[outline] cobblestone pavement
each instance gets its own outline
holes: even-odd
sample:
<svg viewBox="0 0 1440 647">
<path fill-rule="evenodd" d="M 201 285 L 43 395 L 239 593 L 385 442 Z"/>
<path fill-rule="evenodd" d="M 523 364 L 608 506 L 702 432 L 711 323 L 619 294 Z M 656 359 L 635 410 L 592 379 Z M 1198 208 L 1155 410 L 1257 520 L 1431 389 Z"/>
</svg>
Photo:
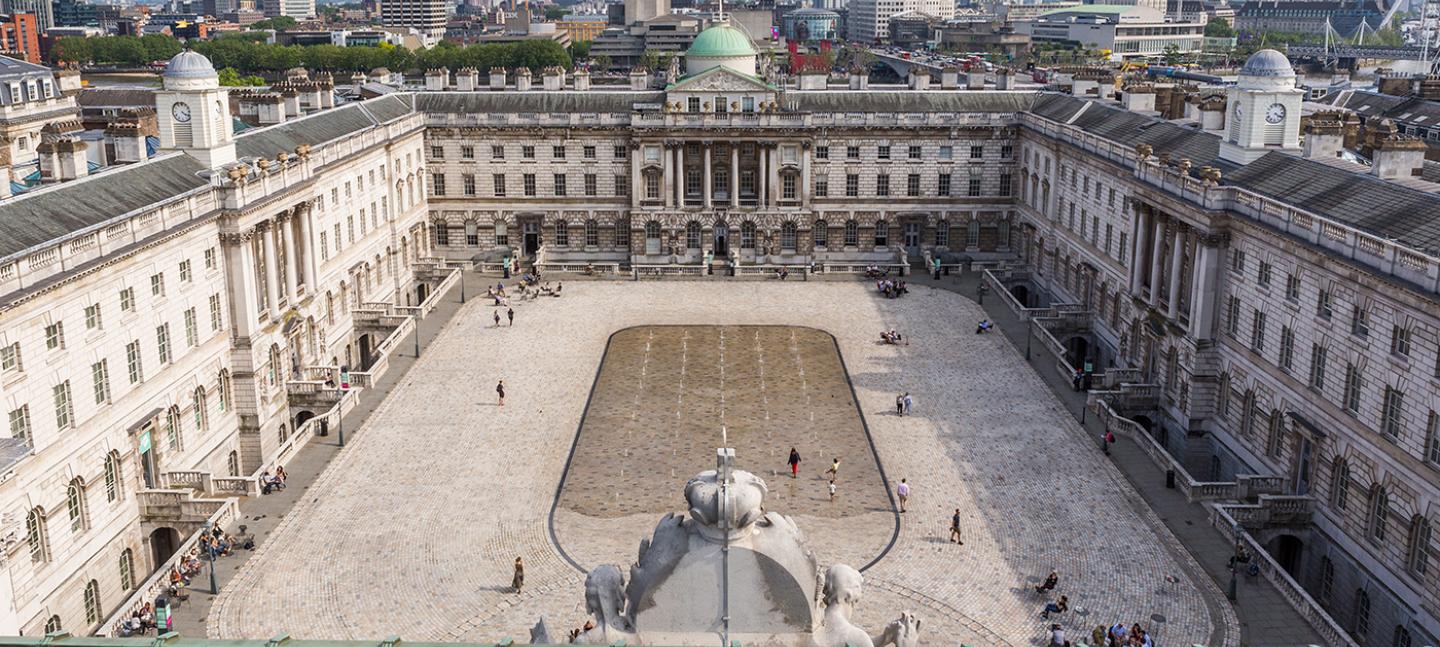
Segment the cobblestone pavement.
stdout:
<svg viewBox="0 0 1440 647">
<path fill-rule="evenodd" d="M 1042 644 L 1047 623 L 1038 616 L 1044 599 L 1029 588 L 1053 567 L 1076 611 L 1058 619 L 1075 639 L 1097 624 L 1141 622 L 1163 645 L 1238 644 L 1234 615 L 1215 586 L 1086 436 L 1003 335 L 972 335 L 974 322 L 985 316 L 973 302 L 952 293 L 918 287 L 903 300 L 878 299 L 865 283 L 575 282 L 564 297 L 519 304 L 514 328 L 492 326 L 490 306 L 472 300 L 269 538 L 224 589 L 207 626 L 212 637 L 370 639 L 397 634 L 409 640 L 526 638 L 528 626 L 542 613 L 556 631 L 583 623 L 582 576 L 553 548 L 545 524 L 607 340 L 614 331 L 641 325 L 790 325 L 815 327 L 835 335 L 890 485 L 907 477 L 915 490 L 896 545 L 869 571 L 859 619 L 872 626 L 908 607 L 926 617 L 926 645 L 954 644 L 944 631 L 976 644 Z M 591 557 L 629 566 L 639 538 L 598 537 Z M 856 531 L 834 522 L 813 538 L 822 561 Z M 527 559 L 527 588 L 521 596 L 510 592 L 511 564 L 517 554 Z M 962 510 L 965 546 L 945 541 L 950 512 Z M 913 417 L 892 414 L 898 391 L 911 391 L 916 401 Z M 912 346 L 876 345 L 880 329 L 906 332 Z M 508 387 L 506 407 L 495 406 L 494 381 L 504 378 Z M 858 538 L 867 542 L 874 524 L 865 524 Z"/>
</svg>

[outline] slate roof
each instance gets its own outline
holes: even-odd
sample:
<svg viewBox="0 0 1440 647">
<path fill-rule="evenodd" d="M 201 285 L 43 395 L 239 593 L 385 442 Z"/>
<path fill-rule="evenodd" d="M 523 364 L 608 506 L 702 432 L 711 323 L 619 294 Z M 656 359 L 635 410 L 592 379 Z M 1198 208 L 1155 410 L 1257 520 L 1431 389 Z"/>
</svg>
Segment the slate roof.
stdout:
<svg viewBox="0 0 1440 647">
<path fill-rule="evenodd" d="M 50 68 L 40 65 L 30 63 L 17 59 L 8 57 L 0 56 L 0 76 L 24 75 L 29 74 L 42 74 L 49 75 L 53 73 Z"/>
<path fill-rule="evenodd" d="M 45 189 L 0 202 L 0 259 L 105 222 L 120 215 L 171 199 L 189 191 L 207 186 L 208 182 L 196 174 L 203 170 L 200 163 L 187 155 L 176 153 L 147 162 L 110 170 L 85 179 Z"/>
<path fill-rule="evenodd" d="M 21 440 L 13 438 L 0 438 L 0 473 L 17 464 L 31 453 L 31 449 Z"/>
<path fill-rule="evenodd" d="M 485 92 L 463 93 L 455 92 L 417 93 L 414 98 L 416 109 L 428 113 L 606 113 L 630 113 L 636 103 L 663 103 L 666 93 L 658 91 L 624 91 L 592 90 L 584 92 L 565 91 L 561 92 Z"/>
<path fill-rule="evenodd" d="M 1030 112 L 1054 121 L 1071 124 L 1111 140 L 1129 145 L 1149 144 L 1156 154 L 1168 153 L 1177 158 L 1187 158 L 1195 162 L 1195 168 L 1208 163 L 1218 157 L 1220 138 L 1216 135 L 1184 127 L 1156 118 L 1131 112 L 1125 109 L 1067 95 L 1043 94 L 1036 101 Z"/>
<path fill-rule="evenodd" d="M 1030 107 L 1037 93 L 1022 91 L 995 91 L 987 92 L 965 91 L 945 92 L 935 91 L 919 92 L 888 90 L 851 91 L 845 90 L 817 90 L 813 91 L 789 91 L 784 94 L 785 99 L 795 101 L 802 112 L 889 112 L 912 113 L 945 112 L 1010 113 L 1023 111 Z"/>
<path fill-rule="evenodd" d="M 154 89 L 126 88 L 88 88 L 81 91 L 76 97 L 77 104 L 82 108 L 123 107 L 155 107 Z"/>
<path fill-rule="evenodd" d="M 393 120 L 411 110 L 400 97 L 381 97 L 373 100 L 348 104 L 277 125 L 249 130 L 236 137 L 237 154 L 240 158 L 255 157 L 274 157 L 280 152 L 292 152 L 301 144 L 317 145 Z"/>
</svg>

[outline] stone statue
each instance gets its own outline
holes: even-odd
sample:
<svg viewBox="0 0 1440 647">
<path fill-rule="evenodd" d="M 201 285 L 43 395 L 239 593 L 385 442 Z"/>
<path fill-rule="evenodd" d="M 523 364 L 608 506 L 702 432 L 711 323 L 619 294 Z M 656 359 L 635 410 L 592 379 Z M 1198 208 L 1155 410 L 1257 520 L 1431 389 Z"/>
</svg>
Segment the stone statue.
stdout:
<svg viewBox="0 0 1440 647">
<path fill-rule="evenodd" d="M 851 623 L 850 618 L 856 604 L 860 601 L 863 576 L 853 568 L 845 565 L 833 565 L 827 571 L 824 584 L 822 604 L 824 608 L 822 625 L 814 634 L 815 647 L 874 647 L 874 641 L 868 634 Z"/>
<path fill-rule="evenodd" d="M 676 83 L 680 75 L 680 62 L 678 56 L 672 56 L 669 60 L 669 64 L 666 73 L 666 80 L 667 84 L 672 84 Z"/>
<path fill-rule="evenodd" d="M 543 615 L 536 624 L 530 629 L 530 643 L 539 645 L 552 644 L 548 629 L 546 625 Z"/>
<path fill-rule="evenodd" d="M 592 570 L 587 576 L 585 586 L 586 610 L 594 617 L 594 626 L 581 634 L 571 642 L 578 644 L 613 644 L 618 641 L 630 642 L 634 639 L 632 626 L 625 612 L 624 577 L 617 565 L 603 565 Z"/>
</svg>

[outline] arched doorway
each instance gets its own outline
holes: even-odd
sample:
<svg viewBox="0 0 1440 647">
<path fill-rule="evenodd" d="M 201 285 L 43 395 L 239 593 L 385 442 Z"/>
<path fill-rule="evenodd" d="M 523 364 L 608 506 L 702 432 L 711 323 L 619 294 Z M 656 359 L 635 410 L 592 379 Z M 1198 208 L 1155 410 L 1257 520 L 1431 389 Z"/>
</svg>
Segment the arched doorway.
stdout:
<svg viewBox="0 0 1440 647">
<path fill-rule="evenodd" d="M 315 417 L 315 415 L 312 411 L 306 410 L 302 410 L 294 417 L 294 429 L 298 431 L 301 429 L 306 422 Z"/>
<path fill-rule="evenodd" d="M 713 226 L 713 241 L 714 255 L 718 258 L 728 257 L 728 226 L 724 220 L 719 220 Z"/>
<path fill-rule="evenodd" d="M 1301 563 L 1304 545 L 1303 540 L 1293 535 L 1281 535 L 1270 542 L 1269 550 L 1277 563 L 1288 573 L 1293 577 L 1297 577 L 1297 571 Z"/>
<path fill-rule="evenodd" d="M 428 286 L 423 283 L 416 284 L 416 305 L 423 304 L 428 295 Z"/>
<path fill-rule="evenodd" d="M 360 355 L 359 370 L 364 371 L 369 369 L 373 358 L 371 357 L 373 346 L 371 335 L 367 334 L 359 337 L 359 351 Z"/>
<path fill-rule="evenodd" d="M 1069 339 L 1064 343 L 1067 351 L 1067 360 L 1073 367 L 1082 368 L 1088 358 L 1089 346 L 1088 340 L 1080 336 L 1076 336 Z"/>
<path fill-rule="evenodd" d="M 1024 285 L 1015 285 L 1010 288 L 1011 294 L 1022 307 L 1029 307 L 1028 296 L 1029 296 L 1028 287 Z"/>
<path fill-rule="evenodd" d="M 151 548 L 154 568 L 158 569 L 163 566 L 168 559 L 175 554 L 180 544 L 180 537 L 178 531 L 172 528 L 162 527 L 150 532 L 149 543 Z"/>
<path fill-rule="evenodd" d="M 1140 415 L 1132 418 L 1132 420 L 1143 428 L 1148 434 L 1152 429 L 1153 425 L 1153 421 L 1146 416 Z"/>
</svg>

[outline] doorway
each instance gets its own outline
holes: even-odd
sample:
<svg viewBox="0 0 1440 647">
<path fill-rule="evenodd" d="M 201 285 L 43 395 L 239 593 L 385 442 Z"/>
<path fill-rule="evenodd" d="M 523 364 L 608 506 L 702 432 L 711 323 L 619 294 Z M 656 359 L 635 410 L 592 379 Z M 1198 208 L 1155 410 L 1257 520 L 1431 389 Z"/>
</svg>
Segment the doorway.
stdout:
<svg viewBox="0 0 1440 647">
<path fill-rule="evenodd" d="M 137 454 L 141 469 L 142 480 L 147 489 L 153 489 L 157 487 L 157 469 L 153 444 L 153 422 L 147 422 L 138 437 L 138 443 Z"/>
<path fill-rule="evenodd" d="M 367 370 L 371 367 L 372 358 L 371 356 L 372 350 L 372 346 L 371 335 L 368 334 L 360 336 L 359 341 L 360 362 L 359 364 L 361 372 Z"/>
<path fill-rule="evenodd" d="M 1030 307 L 1028 300 L 1028 287 L 1024 285 L 1016 285 L 1010 288 L 1011 294 L 1022 307 Z"/>
<path fill-rule="evenodd" d="M 416 306 L 423 304 L 428 296 L 428 285 L 421 283 L 416 286 Z"/>
<path fill-rule="evenodd" d="M 713 227 L 713 243 L 715 257 L 720 258 L 728 257 L 728 225 L 722 220 L 715 223 Z"/>
<path fill-rule="evenodd" d="M 1297 577 L 1297 570 L 1301 562 L 1304 546 L 1302 540 L 1295 536 L 1286 534 L 1276 538 L 1273 543 L 1272 554 L 1276 562 L 1288 573 L 1293 577 Z"/>
<path fill-rule="evenodd" d="M 157 570 L 163 567 L 168 559 L 176 553 L 180 543 L 180 538 L 177 530 L 167 527 L 161 527 L 151 532 L 149 540 L 154 565 Z"/>
<path fill-rule="evenodd" d="M 1294 494 L 1302 496 L 1307 495 L 1309 491 L 1312 468 L 1312 444 L 1307 436 L 1300 435 L 1298 439 L 1299 443 L 1292 485 L 1292 490 Z"/>
<path fill-rule="evenodd" d="M 917 222 L 906 222 L 903 226 L 903 242 L 907 254 L 912 257 L 917 257 L 920 255 L 921 235 L 921 223 Z"/>
<path fill-rule="evenodd" d="M 523 252 L 525 256 L 532 256 L 537 253 L 542 241 L 541 240 L 540 223 L 535 220 L 527 220 L 522 223 L 523 241 Z"/>
<path fill-rule="evenodd" d="M 1076 336 L 1068 340 L 1065 344 L 1067 351 L 1067 361 L 1074 367 L 1082 367 L 1088 358 L 1089 343 L 1084 337 Z"/>
</svg>

